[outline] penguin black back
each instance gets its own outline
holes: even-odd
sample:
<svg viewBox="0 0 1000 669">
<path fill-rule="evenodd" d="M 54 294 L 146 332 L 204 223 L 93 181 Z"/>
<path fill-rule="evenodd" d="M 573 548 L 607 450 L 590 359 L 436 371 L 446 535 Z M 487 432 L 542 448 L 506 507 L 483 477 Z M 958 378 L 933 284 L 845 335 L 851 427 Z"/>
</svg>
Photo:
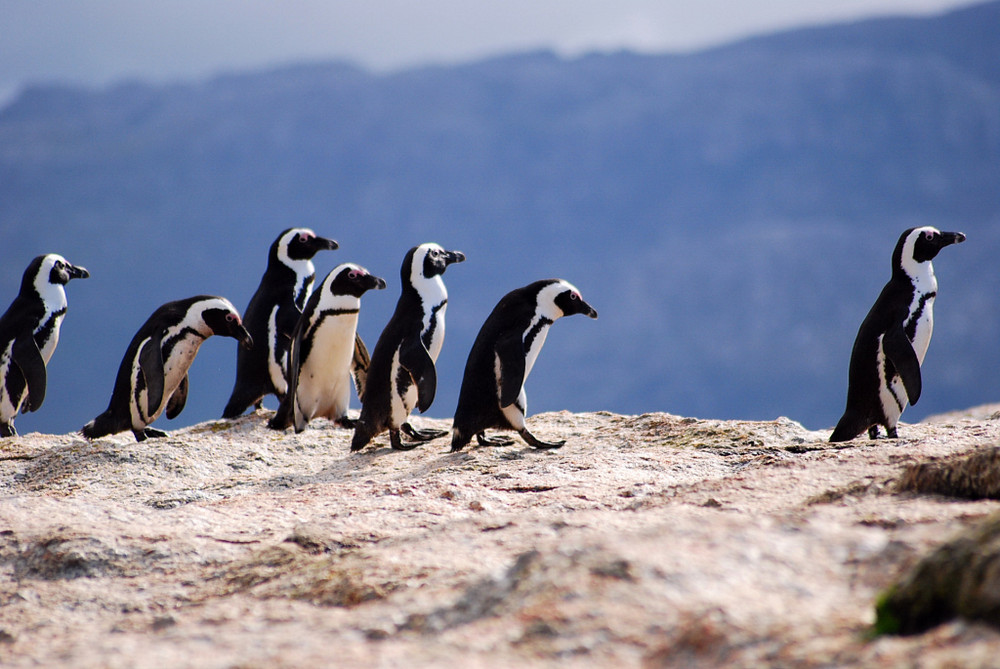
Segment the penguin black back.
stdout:
<svg viewBox="0 0 1000 669">
<path fill-rule="evenodd" d="M 849 381 L 846 408 L 830 438 L 834 442 L 850 440 L 867 430 L 871 438 L 876 438 L 878 425 L 883 426 L 891 439 L 897 436 L 897 422 L 906 404 L 916 404 L 922 392 L 921 366 L 929 344 L 933 328 L 933 304 L 937 294 L 937 282 L 931 261 L 945 246 L 965 241 L 965 235 L 957 232 L 941 232 L 930 226 L 904 230 L 892 253 L 892 275 L 860 326 L 852 351 L 849 369 Z"/>
<path fill-rule="evenodd" d="M 266 395 L 276 394 L 280 401 L 287 389 L 286 373 L 288 352 L 292 334 L 313 285 L 316 272 L 311 260 L 320 250 L 333 250 L 339 248 L 336 241 L 319 237 L 308 228 L 290 228 L 282 232 L 270 246 L 266 271 L 244 314 L 244 324 L 257 345 L 250 349 L 238 348 L 236 378 L 231 395 L 223 412 L 223 418 L 235 418 L 252 406 L 259 406 Z"/>
<path fill-rule="evenodd" d="M 47 365 L 58 343 L 60 326 L 67 309 L 64 287 L 71 279 L 89 277 L 87 270 L 70 264 L 59 254 L 47 254 L 33 259 L 25 270 L 18 295 L 0 318 L 0 437 L 15 436 L 13 421 L 19 411 L 31 412 L 41 407 L 47 389 Z"/>
<path fill-rule="evenodd" d="M 400 272 L 401 292 L 394 311 L 378 340 L 372 354 L 362 401 L 361 415 L 355 426 L 352 450 L 360 450 L 376 435 L 389 429 L 392 448 L 404 449 L 398 433 L 400 428 L 419 442 L 445 434 L 438 431 L 418 431 L 408 424 L 407 417 L 415 406 L 423 413 L 429 408 L 436 391 L 436 374 L 435 363 L 443 345 L 447 295 L 442 276 L 449 265 L 466 260 L 460 251 L 446 251 L 437 244 L 427 243 L 410 249 L 404 257 Z"/>
<path fill-rule="evenodd" d="M 253 342 L 234 307 L 228 300 L 217 296 L 201 295 L 164 304 L 153 312 L 134 335 L 120 364 L 107 410 L 85 425 L 80 432 L 90 439 L 131 429 L 139 441 L 166 433 L 146 427 L 165 410 L 168 418 L 175 418 L 185 406 L 188 390 L 187 372 L 201 344 L 209 337 L 215 334 L 235 338 L 244 346 L 252 346 Z"/>
<path fill-rule="evenodd" d="M 514 429 L 530 444 L 539 448 L 551 448 L 561 446 L 563 442 L 543 442 L 532 435 L 525 426 L 526 396 L 523 386 L 545 341 L 548 329 L 556 319 L 569 315 L 583 314 L 596 319 L 598 314 L 582 297 L 573 285 L 561 279 L 540 280 L 512 291 L 500 300 L 484 323 L 475 340 L 467 361 L 453 423 L 452 451 L 461 450 L 475 434 L 480 444 L 495 446 L 514 443 L 507 439 L 486 437 L 484 430 L 491 428 Z"/>
</svg>

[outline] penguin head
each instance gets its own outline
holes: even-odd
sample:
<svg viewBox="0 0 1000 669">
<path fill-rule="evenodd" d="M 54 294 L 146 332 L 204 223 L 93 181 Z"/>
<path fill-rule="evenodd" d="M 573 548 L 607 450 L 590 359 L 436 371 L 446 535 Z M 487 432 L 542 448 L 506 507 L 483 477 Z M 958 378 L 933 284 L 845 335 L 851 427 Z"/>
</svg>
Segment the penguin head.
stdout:
<svg viewBox="0 0 1000 669">
<path fill-rule="evenodd" d="M 914 276 L 921 264 L 931 261 L 943 247 L 953 244 L 964 242 L 967 236 L 960 232 L 942 232 L 932 226 L 924 226 L 910 229 L 903 232 L 898 241 L 893 256 L 893 265 L 894 271 L 899 270 L 910 276 Z"/>
<path fill-rule="evenodd" d="M 309 228 L 291 228 L 282 232 L 272 245 L 271 250 L 271 259 L 279 261 L 290 266 L 293 262 L 310 261 L 320 250 L 335 250 L 340 247 L 336 241 L 318 236 Z"/>
<path fill-rule="evenodd" d="M 567 316 L 575 314 L 583 314 L 593 319 L 598 318 L 597 311 L 583 299 L 578 289 L 567 281 L 559 279 L 554 281 L 549 291 L 544 291 L 554 307 L 561 311 L 561 316 Z M 541 293 L 538 298 L 542 299 Z"/>
<path fill-rule="evenodd" d="M 208 301 L 201 313 L 201 318 L 214 335 L 225 336 L 236 339 L 245 350 L 253 347 L 253 340 L 243 324 L 239 314 L 229 301 L 222 298 L 213 298 Z"/>
<path fill-rule="evenodd" d="M 55 286 L 62 286 L 75 278 L 89 278 L 89 273 L 85 268 L 72 265 L 65 260 L 60 254 L 48 254 L 37 257 L 30 263 L 23 276 L 21 291 L 33 292 L 44 296 L 48 288 Z"/>
<path fill-rule="evenodd" d="M 435 243 L 425 243 L 410 249 L 405 258 L 401 270 L 401 278 L 404 284 L 409 283 L 415 285 L 422 279 L 430 279 L 436 276 L 442 275 L 450 264 L 466 261 L 465 255 L 459 251 L 448 251 Z"/>
<path fill-rule="evenodd" d="M 333 295 L 348 295 L 359 298 L 369 290 L 378 290 L 385 289 L 387 284 L 382 278 L 372 275 L 363 267 L 350 263 L 345 263 L 334 269 L 331 273 L 332 279 L 327 283 L 329 292 Z"/>
</svg>

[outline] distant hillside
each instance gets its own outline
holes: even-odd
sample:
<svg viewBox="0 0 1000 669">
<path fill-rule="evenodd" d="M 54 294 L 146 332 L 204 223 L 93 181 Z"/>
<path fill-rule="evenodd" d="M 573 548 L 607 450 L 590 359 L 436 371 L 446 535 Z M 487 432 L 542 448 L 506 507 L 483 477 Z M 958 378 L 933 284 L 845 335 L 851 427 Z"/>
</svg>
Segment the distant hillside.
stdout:
<svg viewBox="0 0 1000 669">
<path fill-rule="evenodd" d="M 68 286 L 70 307 L 42 411 L 17 419 L 19 430 L 74 430 L 105 408 L 121 353 L 140 322 L 164 301 L 206 292 L 225 295 L 244 309 L 263 272 L 268 244 L 284 226 L 306 225 L 341 242 L 341 249 L 316 258 L 320 277 L 339 262 L 356 261 L 389 280 L 389 290 L 364 297 L 360 332 L 373 345 L 399 294 L 399 263 L 409 246 L 432 239 L 469 256 L 444 277 L 452 295 L 433 417 L 451 416 L 464 362 L 479 325 L 504 292 L 539 278 L 557 276 L 573 281 L 600 313 L 600 320 L 570 319 L 556 324 L 528 385 L 529 412 L 558 409 L 668 412 L 707 417 L 768 419 L 784 414 L 815 428 L 832 426 L 844 406 L 849 352 L 858 326 L 889 274 L 889 253 L 903 228 L 925 224 L 965 231 L 970 241 L 939 256 L 936 330 L 925 365 L 924 395 L 903 420 L 1000 399 L 1000 39 L 1000 1 L 936 17 L 881 20 L 782 33 L 688 56 L 593 55 L 567 61 L 549 53 L 526 53 L 456 67 L 431 67 L 378 76 L 343 63 L 320 63 L 170 86 L 125 83 L 103 90 L 31 87 L 0 114 L 0 301 L 8 303 L 31 256 L 55 250 L 91 270 L 92 279 Z M 193 368 L 190 399 L 179 425 L 219 416 L 232 383 L 236 344 L 222 339 L 207 342 Z"/>
</svg>

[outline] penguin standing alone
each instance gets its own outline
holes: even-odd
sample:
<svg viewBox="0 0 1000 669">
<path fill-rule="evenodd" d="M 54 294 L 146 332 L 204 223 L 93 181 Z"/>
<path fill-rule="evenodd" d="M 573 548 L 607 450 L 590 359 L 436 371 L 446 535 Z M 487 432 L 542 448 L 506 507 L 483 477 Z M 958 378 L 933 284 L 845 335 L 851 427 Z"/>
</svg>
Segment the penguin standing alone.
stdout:
<svg viewBox="0 0 1000 669">
<path fill-rule="evenodd" d="M 118 371 L 108 409 L 82 428 L 81 433 L 89 440 L 131 429 L 137 441 L 166 436 L 165 432 L 148 427 L 165 410 L 169 420 L 179 415 L 186 403 L 188 391 L 188 371 L 202 343 L 213 334 L 236 338 L 243 347 L 252 347 L 253 341 L 232 304 L 224 298 L 204 295 L 165 304 L 156 310 L 140 328 L 129 345 Z"/>
<path fill-rule="evenodd" d="M 892 275 L 861 325 L 852 350 L 849 369 L 849 382 L 846 409 L 830 438 L 831 442 L 848 441 L 867 430 L 870 438 L 877 438 L 879 424 L 886 428 L 888 438 L 897 438 L 897 421 L 907 404 L 917 404 L 922 388 L 920 367 L 927 351 L 933 328 L 933 303 L 936 296 L 937 284 L 931 261 L 945 246 L 965 241 L 965 234 L 958 232 L 941 232 L 935 228 L 927 226 L 908 229 L 900 236 L 892 256 Z"/>
<path fill-rule="evenodd" d="M 508 446 L 514 441 L 503 437 L 486 437 L 485 430 L 489 428 L 515 429 L 527 443 L 537 448 L 559 448 L 566 442 L 543 442 L 526 430 L 526 398 L 524 385 L 546 338 L 549 327 L 559 318 L 574 314 L 583 314 L 596 319 L 598 314 L 582 297 L 573 285 L 559 278 L 538 281 L 510 292 L 500 300 L 485 322 L 475 340 L 466 365 L 453 425 L 452 451 L 459 451 L 476 435 L 479 444 L 486 446 Z"/>
<path fill-rule="evenodd" d="M 292 333 L 312 288 L 316 271 L 311 260 L 320 250 L 334 250 L 339 247 L 336 241 L 319 237 L 308 228 L 291 228 L 282 232 L 270 247 L 267 268 L 245 311 L 244 325 L 257 345 L 249 349 L 239 348 L 237 354 L 236 381 L 222 417 L 228 419 L 238 417 L 253 405 L 259 408 L 264 397 L 269 394 L 276 394 L 280 400 L 287 391 L 286 372 L 288 351 Z"/>
<path fill-rule="evenodd" d="M 339 266 L 329 273 L 318 290 L 311 295 L 292 337 L 288 376 L 288 389 L 275 415 L 268 424 L 272 429 L 284 429 L 294 422 L 296 432 L 302 432 L 313 417 L 323 416 L 345 427 L 353 427 L 355 423 L 347 418 L 355 343 L 361 296 L 369 290 L 386 288 L 386 282 L 358 265 L 347 263 Z M 357 381 L 359 397 L 363 394 L 363 386 Z"/>
<path fill-rule="evenodd" d="M 351 451 L 359 451 L 377 435 L 389 429 L 391 447 L 397 450 L 411 450 L 417 443 L 404 444 L 399 435 L 400 429 L 417 442 L 426 441 L 446 435 L 444 431 L 415 429 L 406 420 L 415 406 L 423 413 L 431 406 L 436 390 L 436 361 L 443 346 L 447 292 L 441 276 L 450 264 L 465 261 L 465 255 L 457 251 L 447 251 L 437 244 L 429 243 L 409 249 L 400 268 L 402 291 L 394 312 L 379 338 L 372 354 L 367 383 L 361 398 L 362 407 L 352 440 Z"/>
<path fill-rule="evenodd" d="M 32 412 L 40 408 L 45 397 L 47 382 L 46 367 L 58 343 L 61 324 L 68 307 L 64 287 L 72 278 L 89 278 L 89 273 L 85 268 L 72 265 L 58 254 L 48 254 L 34 258 L 24 272 L 19 293 L 5 313 L 0 318 L 0 437 L 16 436 L 13 421 L 19 411 Z"/>
</svg>

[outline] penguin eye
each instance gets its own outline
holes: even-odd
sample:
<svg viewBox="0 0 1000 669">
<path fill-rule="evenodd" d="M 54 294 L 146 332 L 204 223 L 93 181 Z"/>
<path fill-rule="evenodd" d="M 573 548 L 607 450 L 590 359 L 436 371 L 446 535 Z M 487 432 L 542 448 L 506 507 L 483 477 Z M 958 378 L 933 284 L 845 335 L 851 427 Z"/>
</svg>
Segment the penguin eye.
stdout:
<svg viewBox="0 0 1000 669">
<path fill-rule="evenodd" d="M 579 294 L 575 292 L 571 292 L 570 295 L 570 299 L 574 301 L 580 299 L 580 295 Z"/>
<path fill-rule="evenodd" d="M 238 319 L 236 315 L 229 312 L 226 316 L 226 320 L 231 323 L 236 321 Z"/>
<path fill-rule="evenodd" d="M 351 270 L 349 273 L 349 278 L 353 280 L 355 280 L 362 276 L 361 272 L 360 272 L 356 270 Z"/>
<path fill-rule="evenodd" d="M 930 231 L 925 231 L 924 234 L 924 238 L 929 241 L 933 239 L 934 237 L 934 233 Z"/>
<path fill-rule="evenodd" d="M 307 233 L 300 233 L 299 236 L 299 240 L 301 243 L 305 243 L 311 239 L 311 235 Z"/>
</svg>

